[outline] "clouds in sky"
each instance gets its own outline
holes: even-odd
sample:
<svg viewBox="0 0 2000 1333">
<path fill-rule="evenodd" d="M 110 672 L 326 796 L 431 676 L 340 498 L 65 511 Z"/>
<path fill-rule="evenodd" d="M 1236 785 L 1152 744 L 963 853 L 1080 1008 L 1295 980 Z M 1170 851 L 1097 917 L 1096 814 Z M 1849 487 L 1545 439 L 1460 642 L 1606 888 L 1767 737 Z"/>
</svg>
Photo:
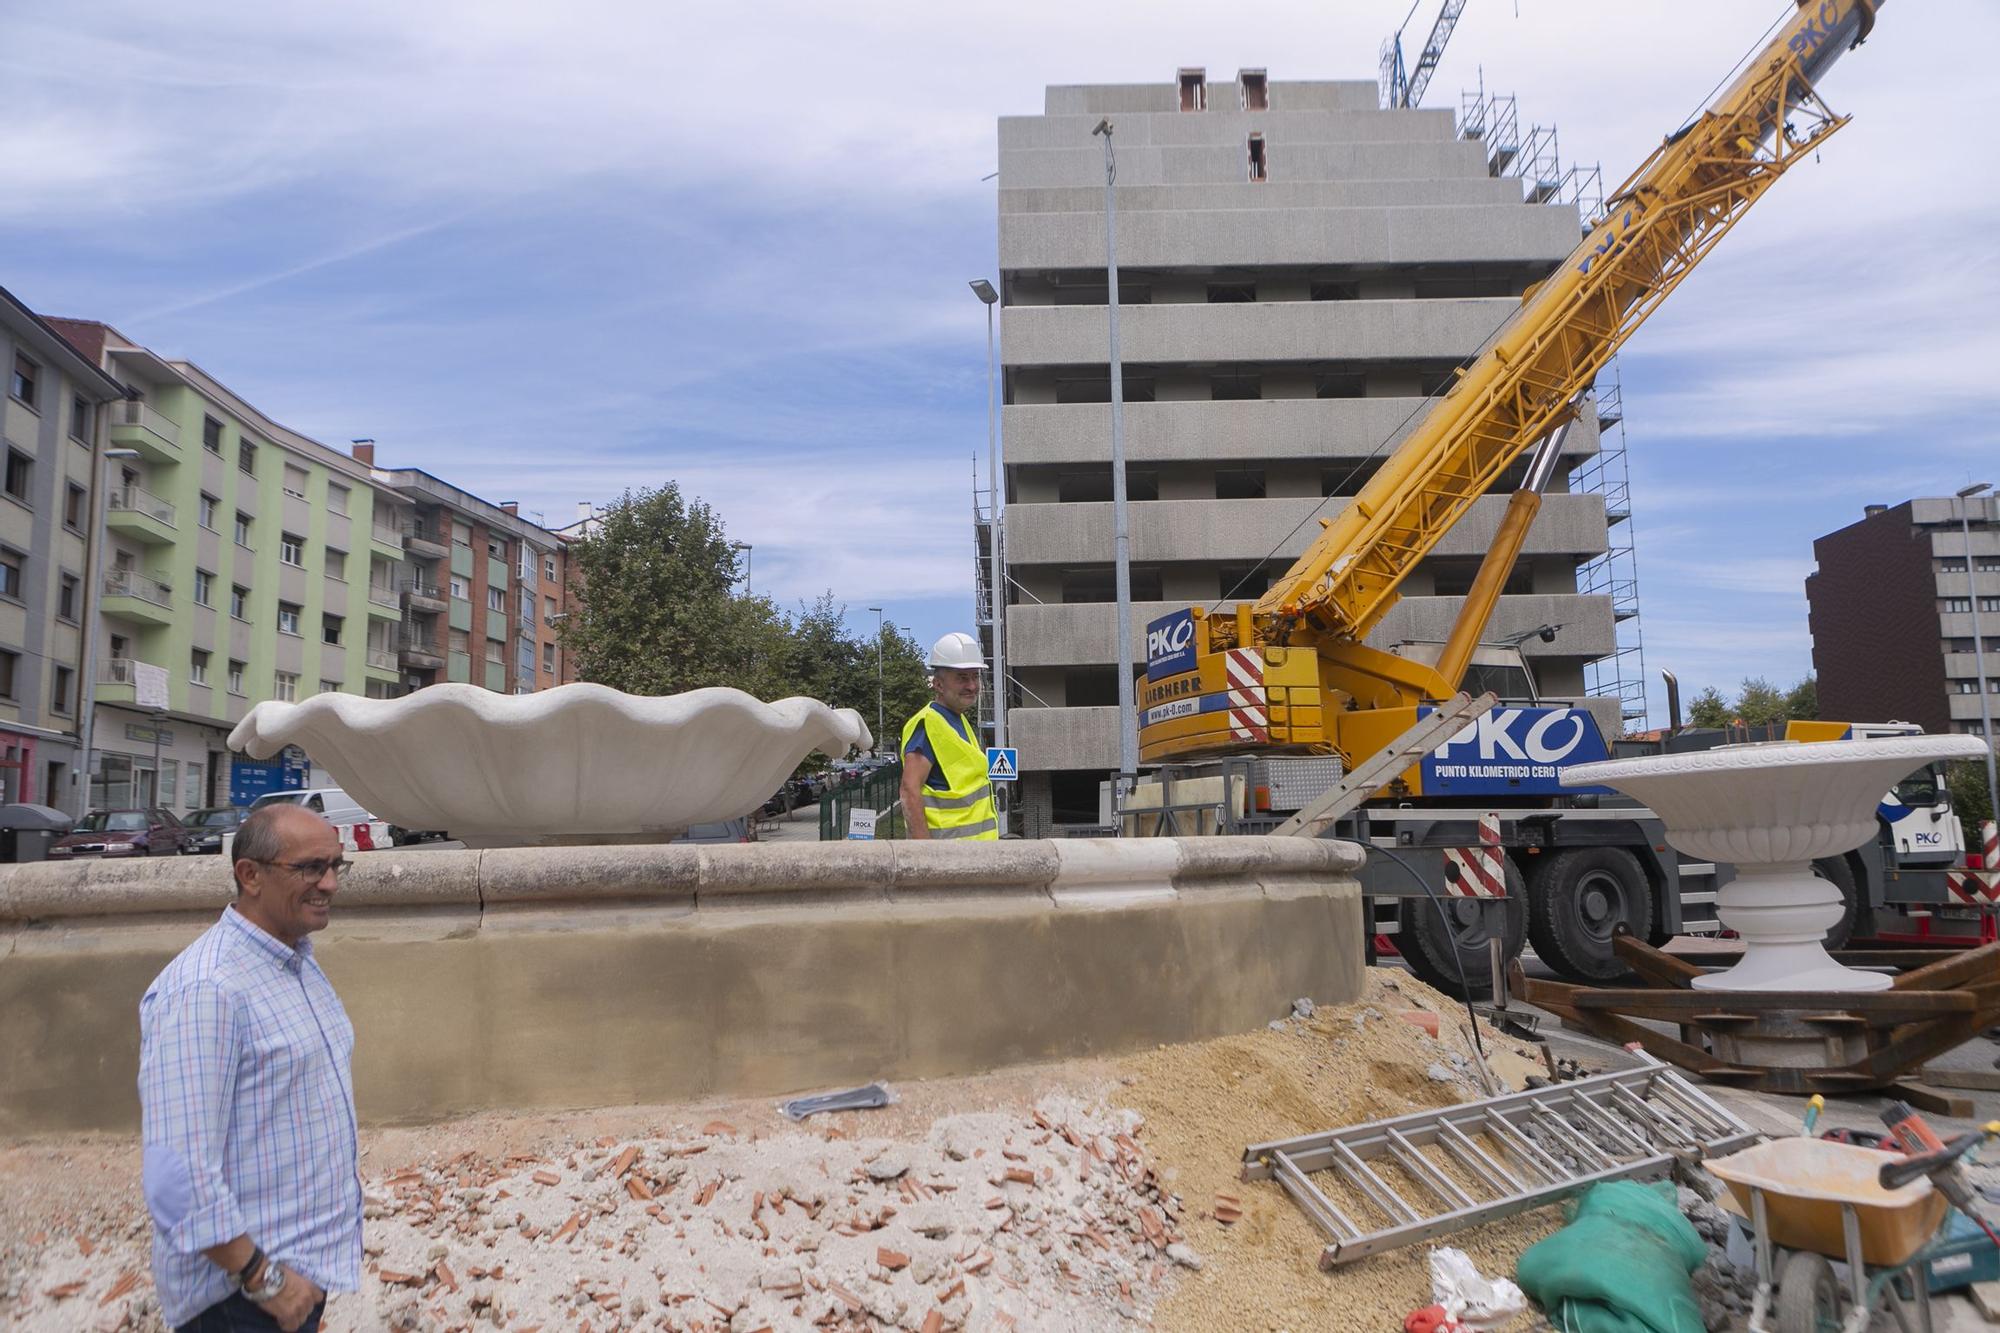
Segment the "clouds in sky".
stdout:
<svg viewBox="0 0 2000 1333">
<path fill-rule="evenodd" d="M 1406 0 L 1276 4 L 1240 13 L 1181 3 L 716 7 L 613 1 L 444 0 L 287 6 L 104 3 L 0 10 L 2 283 L 44 312 L 106 319 L 163 354 L 194 359 L 278 419 L 330 443 L 372 435 L 389 465 L 413 464 L 561 523 L 580 501 L 673 478 L 720 508 L 735 537 L 754 543 L 758 584 L 789 602 L 830 587 L 854 608 L 880 602 L 927 638 L 970 616 L 969 480 L 985 431 L 984 319 L 964 280 L 993 271 L 994 118 L 1039 111 L 1045 83 L 1165 81 L 1179 65 L 1268 67 L 1273 78 L 1373 78 L 1377 43 L 1405 14 Z M 1809 670 L 1802 588 L 1813 537 L 1859 517 L 1862 504 L 1948 490 L 1997 466 L 2000 273 L 1989 238 L 2000 86 L 1963 68 L 2000 39 L 2000 12 L 1979 0 L 1893 0 L 1874 39 L 1835 69 L 1825 93 L 1856 120 L 1774 190 L 1636 339 L 1623 360 L 1648 658 L 1696 684 Z M 1566 155 L 1602 162 L 1613 181 L 1680 120 L 1786 5 L 1738 0 L 1472 1 L 1429 95 L 1436 107 L 1478 82 L 1519 92 L 1523 121 L 1558 124 Z M 1405 45 L 1420 44 L 1435 6 L 1423 3 Z"/>
</svg>

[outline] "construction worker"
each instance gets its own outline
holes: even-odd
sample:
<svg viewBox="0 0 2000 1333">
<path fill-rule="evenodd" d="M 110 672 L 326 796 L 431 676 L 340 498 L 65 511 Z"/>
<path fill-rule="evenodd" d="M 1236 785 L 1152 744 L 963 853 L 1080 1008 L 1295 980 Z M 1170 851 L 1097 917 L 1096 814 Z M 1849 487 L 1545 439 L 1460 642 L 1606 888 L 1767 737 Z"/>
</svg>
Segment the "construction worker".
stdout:
<svg viewBox="0 0 2000 1333">
<path fill-rule="evenodd" d="M 998 819 L 985 751 L 978 741 L 973 710 L 978 700 L 983 659 L 978 641 L 971 635 L 952 631 L 937 640 L 928 658 L 934 699 L 904 724 L 901 741 L 903 766 L 900 793 L 908 835 L 911 839 L 998 839 Z"/>
</svg>

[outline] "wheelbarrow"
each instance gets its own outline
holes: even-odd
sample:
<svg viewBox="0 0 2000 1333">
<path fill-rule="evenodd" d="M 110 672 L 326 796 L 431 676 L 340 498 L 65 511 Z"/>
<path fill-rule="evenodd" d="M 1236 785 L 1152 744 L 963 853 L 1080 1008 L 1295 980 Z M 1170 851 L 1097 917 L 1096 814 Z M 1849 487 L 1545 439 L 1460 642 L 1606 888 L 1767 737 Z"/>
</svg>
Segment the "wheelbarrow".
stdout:
<svg viewBox="0 0 2000 1333">
<path fill-rule="evenodd" d="M 1940 1259 L 1992 1250 L 1996 1243 L 1983 1228 L 1966 1237 L 1939 1238 L 1951 1202 L 1935 1181 L 1958 1172 L 1958 1161 L 1987 1135 L 1978 1131 L 1961 1137 L 1942 1150 L 1915 1157 L 1889 1157 L 1874 1148 L 1810 1138 L 1780 1138 L 1705 1164 L 1724 1183 L 1752 1227 L 1758 1282 L 1749 1328 L 1755 1333 L 1861 1333 L 1879 1308 L 1890 1314 L 1903 1333 L 1931 1333 L 1930 1265 Z M 1830 1258 L 1846 1262 L 1845 1289 Z"/>
</svg>

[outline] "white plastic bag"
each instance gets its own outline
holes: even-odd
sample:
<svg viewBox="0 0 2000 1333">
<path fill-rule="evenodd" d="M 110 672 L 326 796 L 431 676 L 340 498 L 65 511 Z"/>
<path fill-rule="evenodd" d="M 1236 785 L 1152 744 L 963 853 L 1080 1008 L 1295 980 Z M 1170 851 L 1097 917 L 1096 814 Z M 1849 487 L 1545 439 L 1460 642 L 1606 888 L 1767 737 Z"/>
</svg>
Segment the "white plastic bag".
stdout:
<svg viewBox="0 0 2000 1333">
<path fill-rule="evenodd" d="M 1440 1246 L 1429 1253 L 1433 1300 L 1451 1316 L 1469 1327 L 1497 1326 L 1526 1310 L 1526 1297 L 1517 1285 L 1505 1278 L 1489 1279 L 1482 1276 L 1468 1256 L 1460 1249 Z"/>
</svg>

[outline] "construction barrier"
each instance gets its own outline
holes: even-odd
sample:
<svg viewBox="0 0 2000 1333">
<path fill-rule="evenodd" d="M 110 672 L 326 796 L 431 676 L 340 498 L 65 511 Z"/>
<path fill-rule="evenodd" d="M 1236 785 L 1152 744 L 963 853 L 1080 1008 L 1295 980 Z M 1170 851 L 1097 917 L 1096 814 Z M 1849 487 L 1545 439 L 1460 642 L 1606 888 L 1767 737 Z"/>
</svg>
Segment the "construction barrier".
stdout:
<svg viewBox="0 0 2000 1333">
<path fill-rule="evenodd" d="M 819 804 L 821 841 L 845 840 L 849 835 L 849 812 L 856 809 L 875 812 L 878 817 L 872 835 L 876 840 L 903 836 L 897 815 L 902 765 L 894 763 L 839 784 L 821 796 Z"/>
</svg>

